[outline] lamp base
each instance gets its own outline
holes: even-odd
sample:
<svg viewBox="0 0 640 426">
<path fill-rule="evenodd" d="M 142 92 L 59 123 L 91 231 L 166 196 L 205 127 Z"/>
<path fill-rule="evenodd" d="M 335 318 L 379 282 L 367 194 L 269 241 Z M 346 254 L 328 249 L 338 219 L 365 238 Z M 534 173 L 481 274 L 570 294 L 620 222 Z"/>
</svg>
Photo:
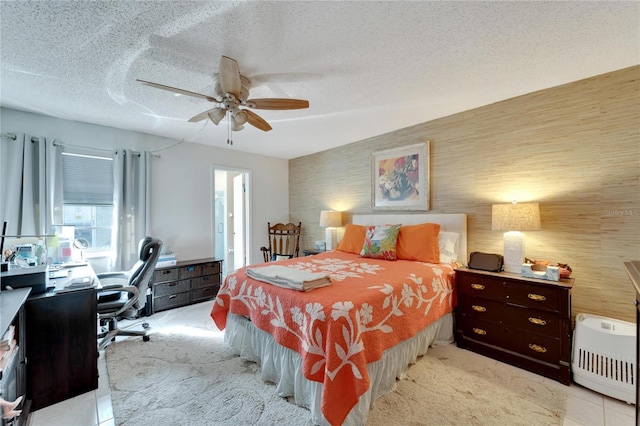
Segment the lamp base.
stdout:
<svg viewBox="0 0 640 426">
<path fill-rule="evenodd" d="M 504 238 L 503 242 L 504 246 L 504 272 L 521 273 L 522 264 L 524 259 L 525 243 L 525 237 L 523 233 L 518 231 L 510 231 L 504 233 Z"/>
<path fill-rule="evenodd" d="M 335 228 L 326 228 L 326 250 L 328 251 L 333 249 L 337 247 L 337 229 Z"/>
</svg>

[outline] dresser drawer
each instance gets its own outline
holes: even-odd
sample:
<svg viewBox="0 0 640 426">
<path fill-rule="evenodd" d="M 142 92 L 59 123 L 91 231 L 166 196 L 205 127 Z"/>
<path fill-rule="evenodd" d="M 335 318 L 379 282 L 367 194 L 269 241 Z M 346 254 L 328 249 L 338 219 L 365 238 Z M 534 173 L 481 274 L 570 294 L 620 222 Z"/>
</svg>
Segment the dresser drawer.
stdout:
<svg viewBox="0 0 640 426">
<path fill-rule="evenodd" d="M 480 320 L 474 321 L 466 321 L 463 327 L 464 334 L 469 338 L 491 345 L 497 346 L 508 351 L 512 351 L 525 356 L 553 364 L 558 364 L 560 357 L 561 349 L 559 339 L 526 332 L 499 324 Z"/>
<path fill-rule="evenodd" d="M 467 318 L 496 322 L 509 327 L 521 329 L 525 331 L 537 333 L 551 337 L 557 337 L 560 332 L 560 324 L 559 317 L 557 313 L 542 310 L 536 310 L 494 300 L 479 298 L 469 298 L 464 295 L 459 304 L 462 314 Z"/>
<path fill-rule="evenodd" d="M 154 312 L 173 308 L 189 304 L 190 300 L 190 296 L 189 292 L 182 292 L 184 293 L 171 294 L 159 297 L 154 297 L 153 302 L 153 306 Z"/>
<path fill-rule="evenodd" d="M 559 311 L 559 288 L 552 285 L 547 286 L 543 285 L 524 284 L 521 282 L 506 280 L 507 296 L 510 303 L 518 304 L 537 309 L 546 309 L 555 311 Z"/>
<path fill-rule="evenodd" d="M 177 268 L 171 269 L 163 269 L 155 270 L 153 276 L 152 281 L 156 283 L 158 282 L 173 281 L 179 279 L 179 272 Z"/>
<path fill-rule="evenodd" d="M 191 279 L 191 289 L 199 288 L 204 287 L 220 284 L 220 274 L 214 274 L 216 275 L 211 275 L 194 278 Z"/>
<path fill-rule="evenodd" d="M 216 296 L 219 290 L 219 285 L 216 285 L 208 287 L 193 289 L 191 292 L 191 302 L 202 300 L 210 299 Z"/>
<path fill-rule="evenodd" d="M 160 297 L 162 296 L 180 293 L 187 292 L 190 290 L 190 280 L 179 280 L 181 281 L 176 281 L 160 283 L 154 284 L 152 292 L 154 297 Z"/>
<path fill-rule="evenodd" d="M 221 266 L 220 262 L 210 262 L 202 265 L 202 275 L 208 275 L 219 274 L 221 271 Z"/>
<path fill-rule="evenodd" d="M 503 281 L 494 277 L 478 275 L 462 274 L 459 289 L 462 294 L 475 297 L 479 297 L 503 301 L 507 300 L 506 288 Z"/>
<path fill-rule="evenodd" d="M 558 311 L 560 303 L 558 287 L 551 285 L 541 285 L 522 283 L 524 282 L 493 276 L 486 276 L 478 274 L 462 274 L 460 286 L 460 290 L 463 295 L 486 298 L 531 307 L 538 309 L 545 309 Z"/>
<path fill-rule="evenodd" d="M 190 265 L 192 266 L 188 266 L 180 268 L 179 269 L 179 279 L 186 279 L 199 276 L 202 275 L 202 266 L 200 265 Z"/>
</svg>

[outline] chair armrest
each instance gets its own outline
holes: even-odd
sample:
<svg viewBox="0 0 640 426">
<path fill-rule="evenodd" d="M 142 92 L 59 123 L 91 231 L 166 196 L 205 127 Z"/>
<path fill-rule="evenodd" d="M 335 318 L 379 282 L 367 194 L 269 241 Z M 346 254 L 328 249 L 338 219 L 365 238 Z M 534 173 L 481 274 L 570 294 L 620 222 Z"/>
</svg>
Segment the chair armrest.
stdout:
<svg viewBox="0 0 640 426">
<path fill-rule="evenodd" d="M 106 318 L 113 317 L 117 316 L 126 311 L 138 300 L 139 296 L 139 291 L 137 287 L 131 286 L 108 286 L 102 290 L 114 290 L 118 291 L 127 292 L 131 294 L 129 299 L 118 311 L 100 314 Z"/>
</svg>

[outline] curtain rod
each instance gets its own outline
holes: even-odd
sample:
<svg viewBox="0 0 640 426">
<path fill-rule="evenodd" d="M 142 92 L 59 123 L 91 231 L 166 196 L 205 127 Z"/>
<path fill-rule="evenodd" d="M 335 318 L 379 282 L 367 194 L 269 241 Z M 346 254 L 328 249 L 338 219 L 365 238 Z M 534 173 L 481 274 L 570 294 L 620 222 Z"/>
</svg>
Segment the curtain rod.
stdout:
<svg viewBox="0 0 640 426">
<path fill-rule="evenodd" d="M 0 137 L 5 137 L 12 140 L 16 140 L 17 138 L 17 136 L 15 134 L 11 133 L 8 133 L 4 134 L 0 134 Z M 40 139 L 36 137 L 32 137 L 31 140 L 33 142 L 38 142 L 39 140 Z"/>
<path fill-rule="evenodd" d="M 54 146 L 69 147 L 99 151 L 106 152 L 114 152 L 114 151 L 110 149 L 89 147 L 77 145 L 67 144 L 58 142 L 54 139 L 53 144 Z M 17 136 L 12 133 L 8 133 L 4 134 L 0 134 L 0 137 L 5 137 L 12 140 L 16 140 Z M 160 154 L 153 154 L 152 152 L 151 157 L 154 158 L 161 158 Z M 38 142 L 40 138 L 32 137 L 31 142 Z M 142 154 L 136 151 L 132 151 L 133 154 L 139 156 Z M 117 153 L 117 149 L 115 151 Z"/>
</svg>

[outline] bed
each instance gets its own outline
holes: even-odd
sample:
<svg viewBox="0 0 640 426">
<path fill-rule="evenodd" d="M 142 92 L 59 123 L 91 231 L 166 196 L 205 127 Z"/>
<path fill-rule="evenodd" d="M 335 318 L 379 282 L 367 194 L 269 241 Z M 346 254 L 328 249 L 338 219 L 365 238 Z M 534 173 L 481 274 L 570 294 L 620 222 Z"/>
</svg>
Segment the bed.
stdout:
<svg viewBox="0 0 640 426">
<path fill-rule="evenodd" d="M 353 225 L 367 225 L 402 224 L 404 230 L 427 223 L 440 225 L 436 238 L 441 252 L 447 251 L 442 263 L 411 260 L 412 254 L 406 250 L 401 259 L 393 261 L 359 256 L 351 251 L 335 250 L 317 255 L 278 261 L 277 265 L 331 276 L 331 285 L 306 292 L 283 288 L 248 278 L 246 266 L 227 275 L 212 308 L 211 317 L 219 328 L 225 330 L 225 340 L 238 356 L 261 364 L 263 380 L 275 383 L 277 394 L 310 409 L 312 423 L 324 425 L 363 425 L 375 399 L 394 389 L 396 378 L 402 378 L 407 368 L 432 345 L 453 342 L 454 272 L 456 261 L 466 262 L 466 214 L 408 214 L 404 215 L 353 215 Z"/>
</svg>

